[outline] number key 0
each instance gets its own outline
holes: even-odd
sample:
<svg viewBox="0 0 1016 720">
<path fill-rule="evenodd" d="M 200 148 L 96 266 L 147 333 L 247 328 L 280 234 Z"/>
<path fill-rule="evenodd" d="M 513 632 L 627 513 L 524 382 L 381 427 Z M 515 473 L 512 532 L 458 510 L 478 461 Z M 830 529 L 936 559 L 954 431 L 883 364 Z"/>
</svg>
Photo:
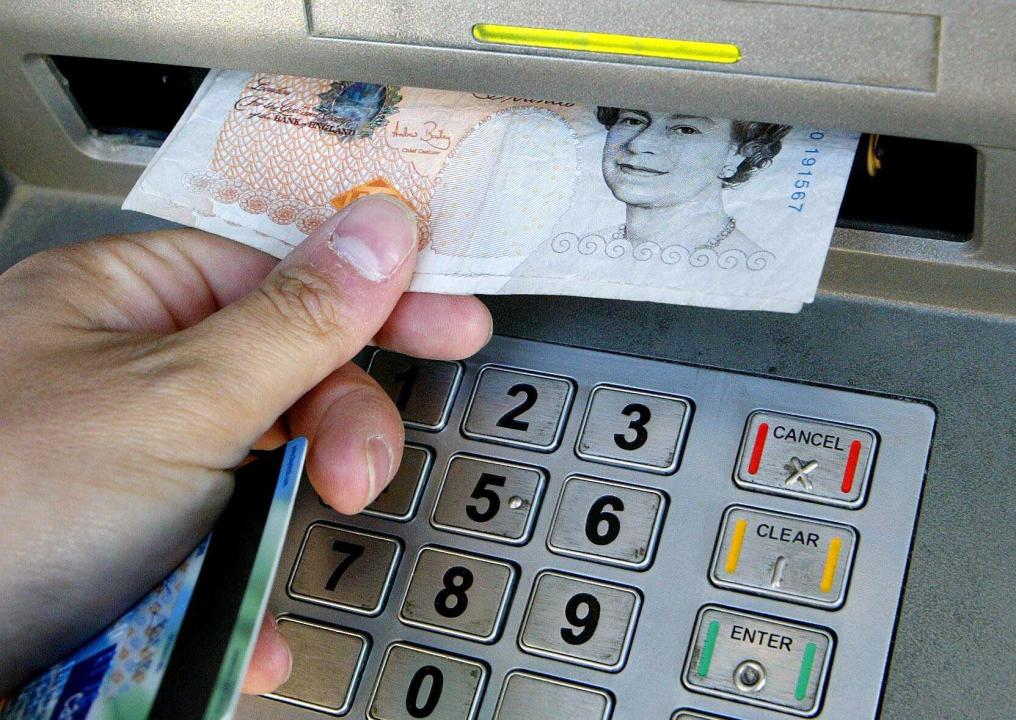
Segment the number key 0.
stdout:
<svg viewBox="0 0 1016 720">
<path fill-rule="evenodd" d="M 547 544 L 552 552 L 640 570 L 647 569 L 652 562 L 666 504 L 665 496 L 659 491 L 577 476 L 572 476 L 566 481 L 558 503 Z"/>
<path fill-rule="evenodd" d="M 396 642 L 388 648 L 382 663 L 382 667 L 366 712 L 368 720 L 472 720 L 475 716 L 487 674 L 486 666 L 474 660 Z"/>
</svg>

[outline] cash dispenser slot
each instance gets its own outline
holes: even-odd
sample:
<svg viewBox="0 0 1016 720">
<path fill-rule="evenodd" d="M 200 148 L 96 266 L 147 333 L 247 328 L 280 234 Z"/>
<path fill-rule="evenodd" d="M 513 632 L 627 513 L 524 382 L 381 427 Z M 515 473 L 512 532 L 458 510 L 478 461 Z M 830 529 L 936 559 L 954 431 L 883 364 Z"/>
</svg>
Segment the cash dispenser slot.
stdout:
<svg viewBox="0 0 1016 720">
<path fill-rule="evenodd" d="M 842 228 L 957 242 L 969 240 L 974 230 L 977 175 L 977 150 L 968 145 L 893 136 L 863 134 L 860 140 L 836 225 Z M 53 67 L 83 119 L 94 132 L 112 141 L 157 147 L 167 137 L 207 74 L 208 69 L 127 61 L 61 56 L 52 56 Z"/>
</svg>

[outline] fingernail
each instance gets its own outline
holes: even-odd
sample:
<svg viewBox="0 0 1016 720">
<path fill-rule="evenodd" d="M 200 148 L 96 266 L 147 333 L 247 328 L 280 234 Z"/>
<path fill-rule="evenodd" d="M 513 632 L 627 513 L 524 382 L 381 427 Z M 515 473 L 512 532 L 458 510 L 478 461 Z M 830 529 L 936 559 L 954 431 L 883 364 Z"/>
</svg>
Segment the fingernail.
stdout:
<svg viewBox="0 0 1016 720">
<path fill-rule="evenodd" d="M 366 449 L 368 464 L 369 485 L 364 503 L 364 507 L 370 504 L 387 484 L 391 477 L 393 453 L 390 446 L 383 436 L 373 436 L 366 441 Z"/>
<path fill-rule="evenodd" d="M 415 247 L 417 229 L 415 215 L 399 200 L 383 194 L 377 194 L 362 198 L 353 203 L 337 221 L 331 232 L 328 246 L 362 276 L 377 283 L 390 277 L 409 256 Z"/>
</svg>

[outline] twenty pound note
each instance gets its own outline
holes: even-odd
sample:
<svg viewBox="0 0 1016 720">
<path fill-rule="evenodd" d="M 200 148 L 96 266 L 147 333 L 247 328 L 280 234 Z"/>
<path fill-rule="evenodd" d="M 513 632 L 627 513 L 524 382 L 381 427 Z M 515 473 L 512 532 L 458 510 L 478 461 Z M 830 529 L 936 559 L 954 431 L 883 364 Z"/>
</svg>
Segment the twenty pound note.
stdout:
<svg viewBox="0 0 1016 720">
<path fill-rule="evenodd" d="M 476 93 L 453 92 L 289 76 L 212 71 L 177 126 L 124 202 L 123 206 L 214 232 L 282 257 L 329 216 L 364 193 L 386 192 L 400 196 L 418 213 L 421 249 L 411 289 L 438 293 L 563 294 L 749 309 L 795 312 L 814 297 L 857 142 L 856 134 L 767 123 L 702 117 L 681 113 L 679 97 L 660 97 L 661 110 L 599 106 Z"/>
</svg>

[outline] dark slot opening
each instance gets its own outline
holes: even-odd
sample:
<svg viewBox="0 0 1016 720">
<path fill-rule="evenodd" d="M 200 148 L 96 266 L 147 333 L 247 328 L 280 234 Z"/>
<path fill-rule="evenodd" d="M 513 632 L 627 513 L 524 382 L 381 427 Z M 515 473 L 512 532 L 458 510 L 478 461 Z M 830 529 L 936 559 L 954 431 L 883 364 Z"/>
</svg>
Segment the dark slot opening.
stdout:
<svg viewBox="0 0 1016 720">
<path fill-rule="evenodd" d="M 840 227 L 954 241 L 967 241 L 972 234 L 974 227 L 977 163 L 976 149 L 966 145 L 888 136 L 876 136 L 874 150 L 881 167 L 872 176 L 868 170 L 869 145 L 873 136 L 863 135 L 859 143 L 837 222 Z"/>
<path fill-rule="evenodd" d="M 869 135 L 861 136 L 837 223 L 839 227 L 962 242 L 973 235 L 977 163 L 976 151 L 971 146 L 880 135 L 874 149 L 881 167 L 873 176 L 868 173 Z M 102 134 L 125 137 L 129 143 L 160 146 L 182 114 L 207 73 L 208 69 L 112 60 L 54 56 L 52 60 L 65 79 L 70 93 L 90 126 Z"/>
<path fill-rule="evenodd" d="M 157 147 L 164 141 L 186 108 L 207 73 L 208 69 L 100 59 L 53 56 L 52 61 L 65 80 L 70 93 L 88 124 L 99 133 L 125 137 L 130 143 Z"/>
</svg>

